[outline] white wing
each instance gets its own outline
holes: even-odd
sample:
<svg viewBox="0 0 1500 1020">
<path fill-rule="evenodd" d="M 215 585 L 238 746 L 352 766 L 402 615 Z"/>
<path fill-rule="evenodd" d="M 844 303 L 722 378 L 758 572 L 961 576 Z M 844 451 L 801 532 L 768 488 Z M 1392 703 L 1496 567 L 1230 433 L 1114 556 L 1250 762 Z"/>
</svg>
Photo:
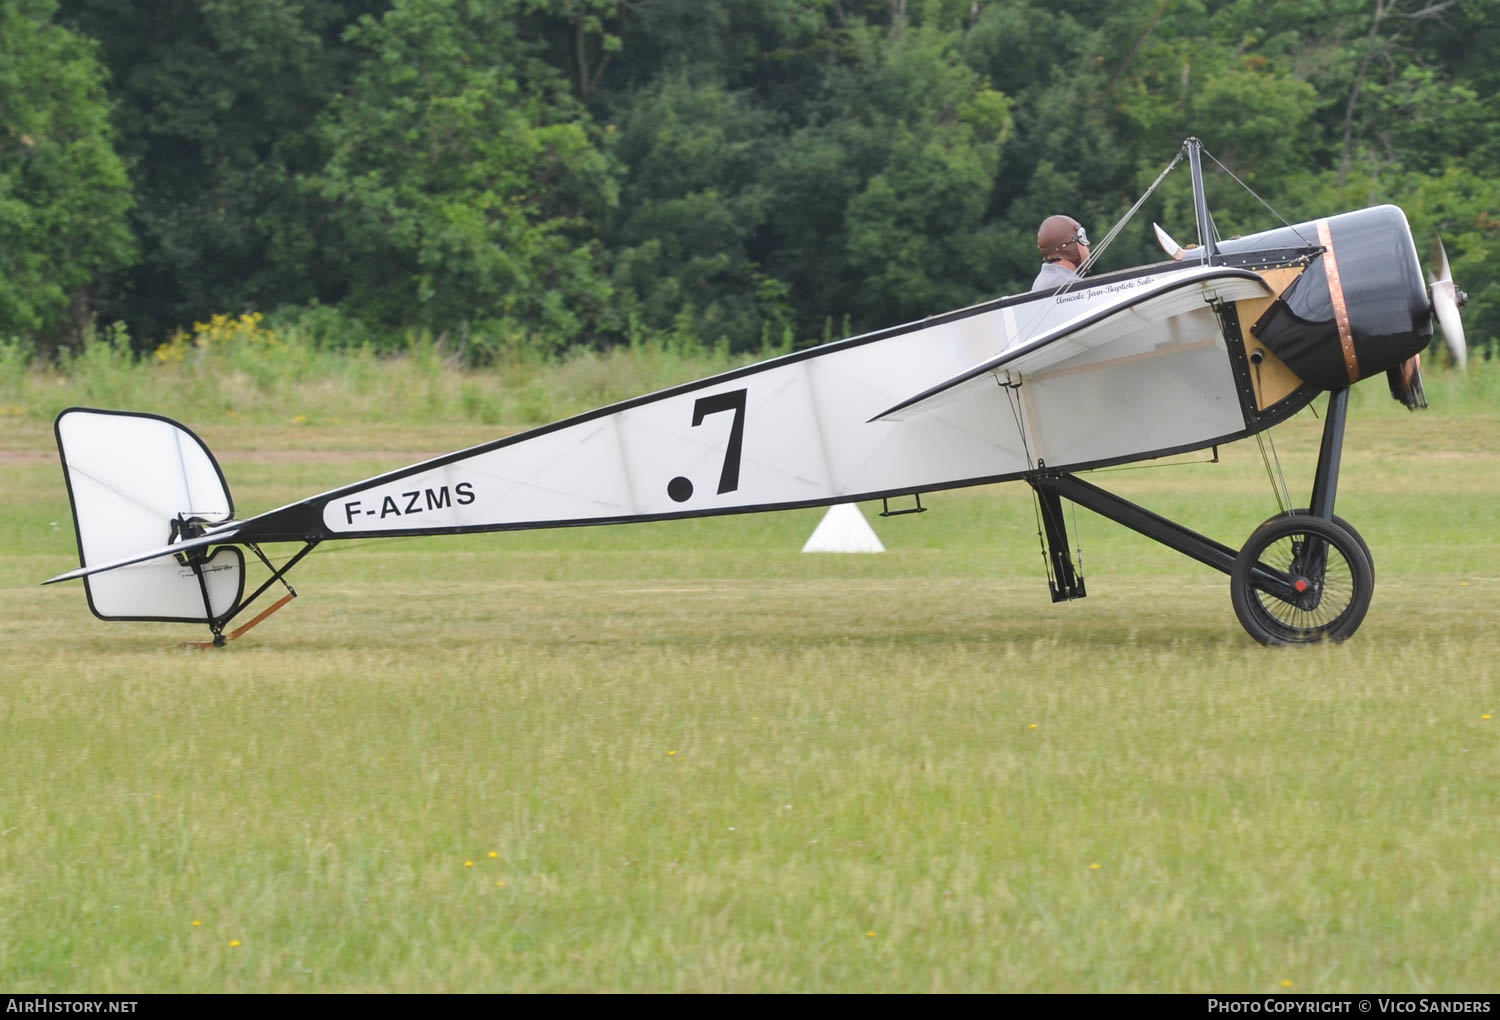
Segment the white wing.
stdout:
<svg viewBox="0 0 1500 1020">
<path fill-rule="evenodd" d="M 1261 276 L 1245 270 L 1202 267 L 1156 278 L 1109 307 L 1091 308 L 1035 338 L 973 366 L 958 375 L 920 392 L 875 415 L 875 420 L 901 421 L 965 399 L 972 392 L 1066 367 L 1102 369 L 1147 357 L 1169 355 L 1188 345 L 1201 345 L 1221 337 L 1211 304 L 1264 296 L 1272 292 Z M 1107 359 L 1088 359 L 1084 356 L 1106 347 L 1111 348 Z"/>
</svg>

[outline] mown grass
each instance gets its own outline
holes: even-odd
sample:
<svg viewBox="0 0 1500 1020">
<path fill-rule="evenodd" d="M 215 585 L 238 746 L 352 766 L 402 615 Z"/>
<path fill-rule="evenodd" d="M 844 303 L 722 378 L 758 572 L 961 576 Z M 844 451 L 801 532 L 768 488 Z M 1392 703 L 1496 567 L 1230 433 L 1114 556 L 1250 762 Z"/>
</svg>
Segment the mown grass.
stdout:
<svg viewBox="0 0 1500 1020">
<path fill-rule="evenodd" d="M 1410 416 L 1368 385 L 1357 388 L 1338 506 L 1374 547 L 1379 585 L 1363 630 L 1345 645 L 1289 650 L 1256 646 L 1232 618 L 1226 578 L 1080 510 L 1076 522 L 1090 598 L 1057 607 L 1048 602 L 1029 497 L 1019 485 L 932 495 L 924 515 L 873 521 L 889 551 L 881 556 L 800 555 L 818 511 L 634 526 L 338 546 L 316 553 L 293 577 L 303 597 L 224 652 L 179 651 L 195 628 L 94 621 L 77 587 L 35 585 L 77 560 L 48 426 L 25 415 L 6 423 L 0 514 L 0 986 L 17 991 L 1254 991 L 1491 991 L 1500 918 L 1500 608 L 1500 409 L 1482 394 L 1441 404 L 1440 393 L 1492 384 L 1433 376 L 1433 412 Z M 244 513 L 482 438 L 474 424 L 406 428 L 303 422 L 268 413 L 261 424 L 189 421 L 218 452 Z M 1254 442 L 1224 448 L 1221 463 L 1093 475 L 1095 481 L 1232 543 L 1275 509 Z M 1306 491 L 1320 424 L 1305 414 L 1273 433 L 1295 495 Z"/>
</svg>

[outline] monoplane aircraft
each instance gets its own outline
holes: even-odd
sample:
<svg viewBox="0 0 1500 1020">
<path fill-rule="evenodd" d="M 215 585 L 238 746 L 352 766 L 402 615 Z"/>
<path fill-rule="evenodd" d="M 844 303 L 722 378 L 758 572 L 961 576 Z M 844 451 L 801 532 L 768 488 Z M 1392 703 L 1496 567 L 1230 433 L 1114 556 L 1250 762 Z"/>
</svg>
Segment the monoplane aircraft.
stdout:
<svg viewBox="0 0 1500 1020">
<path fill-rule="evenodd" d="M 1198 243 L 1185 249 L 1157 228 L 1170 261 L 1086 277 L 1060 289 L 1005 298 L 788 354 L 429 460 L 239 520 L 223 475 L 204 443 L 183 425 L 154 415 L 71 407 L 58 415 L 56 432 L 74 515 L 81 566 L 46 583 L 83 577 L 91 610 L 102 619 L 205 622 L 220 645 L 227 626 L 276 584 L 294 596 L 285 576 L 318 544 L 334 540 L 613 524 L 809 507 L 880 498 L 890 513 L 917 511 L 923 493 L 1020 479 L 1036 491 L 1053 601 L 1084 597 L 1085 585 L 1070 556 L 1062 500 L 1082 505 L 1229 575 L 1232 607 L 1248 633 L 1266 645 L 1345 639 L 1357 630 L 1369 606 L 1374 575 L 1368 546 L 1334 511 L 1349 386 L 1384 373 L 1393 396 L 1413 408 L 1425 406 L 1418 361 L 1438 319 L 1457 360 L 1463 356 L 1459 303 L 1444 257 L 1438 280 L 1428 287 L 1406 217 L 1394 205 L 1368 208 L 1231 239 L 1218 238 L 1204 192 L 1201 143 L 1190 138 L 1156 183 L 1185 157 L 1191 169 Z M 1235 548 L 1203 536 L 1079 477 L 1090 469 L 1215 447 L 1268 430 L 1328 392 L 1319 460 L 1306 507 L 1285 507 Z M 271 576 L 247 596 L 244 547 L 262 561 Z M 302 547 L 277 567 L 260 547 L 288 541 Z M 1140 204 L 1097 246 L 1101 253 Z"/>
</svg>

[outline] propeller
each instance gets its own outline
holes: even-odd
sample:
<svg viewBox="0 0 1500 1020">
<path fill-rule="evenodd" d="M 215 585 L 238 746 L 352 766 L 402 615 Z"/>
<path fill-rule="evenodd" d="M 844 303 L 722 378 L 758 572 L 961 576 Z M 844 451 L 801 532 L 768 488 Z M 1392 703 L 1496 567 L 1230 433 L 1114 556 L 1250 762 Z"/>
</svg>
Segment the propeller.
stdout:
<svg viewBox="0 0 1500 1020">
<path fill-rule="evenodd" d="M 1465 368 L 1467 359 L 1465 338 L 1459 310 L 1467 303 L 1468 295 L 1457 288 L 1453 282 L 1449 262 L 1441 238 L 1436 237 L 1434 256 L 1440 268 L 1436 276 L 1430 275 L 1430 294 L 1434 313 L 1442 330 L 1446 344 L 1460 370 Z"/>
</svg>

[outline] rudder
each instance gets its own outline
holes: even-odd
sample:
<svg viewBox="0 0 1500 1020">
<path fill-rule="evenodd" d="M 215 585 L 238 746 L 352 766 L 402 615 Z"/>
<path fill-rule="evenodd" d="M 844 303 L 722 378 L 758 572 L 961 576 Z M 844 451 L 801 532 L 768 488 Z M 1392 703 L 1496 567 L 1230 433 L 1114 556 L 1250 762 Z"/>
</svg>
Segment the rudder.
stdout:
<svg viewBox="0 0 1500 1020">
<path fill-rule="evenodd" d="M 203 440 L 179 423 L 157 415 L 69 407 L 56 417 L 55 431 L 74 517 L 81 566 L 108 562 L 173 542 L 191 522 L 217 523 L 232 518 L 233 506 L 225 478 Z M 243 554 L 234 546 L 222 546 L 195 568 L 182 557 L 161 557 L 84 578 L 90 609 L 101 619 L 215 623 L 233 613 L 243 597 L 245 574 Z"/>
</svg>

